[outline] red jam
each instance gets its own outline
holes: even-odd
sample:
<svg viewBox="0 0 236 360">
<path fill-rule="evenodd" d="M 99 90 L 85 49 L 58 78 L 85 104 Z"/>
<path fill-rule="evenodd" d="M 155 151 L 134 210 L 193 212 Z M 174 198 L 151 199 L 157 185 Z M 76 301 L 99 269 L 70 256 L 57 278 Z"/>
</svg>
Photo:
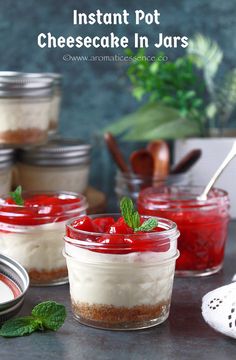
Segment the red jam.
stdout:
<svg viewBox="0 0 236 360">
<path fill-rule="evenodd" d="M 125 223 L 123 217 L 119 217 L 116 221 L 113 217 L 98 217 L 93 219 L 88 216 L 82 216 L 71 223 L 66 229 L 66 234 L 69 238 L 81 240 L 92 241 L 96 242 L 98 244 L 104 244 L 104 247 L 92 248 L 91 250 L 103 253 L 118 254 L 124 254 L 132 252 L 144 252 L 148 251 L 165 252 L 169 250 L 170 245 L 168 240 L 164 239 L 158 239 L 155 244 L 154 234 L 164 231 L 165 229 L 159 226 L 148 232 L 137 231 L 137 233 Z M 141 218 L 141 225 L 147 218 Z M 90 237 L 82 232 L 91 233 Z"/>
<path fill-rule="evenodd" d="M 79 213 L 75 211 L 83 205 L 81 200 L 78 196 L 67 193 L 29 194 L 24 195 L 23 193 L 24 205 L 16 205 L 13 199 L 9 197 L 10 198 L 1 199 L 0 204 L 0 222 L 16 225 L 37 225 L 54 222 L 64 221 L 73 217 L 73 212 L 75 212 L 75 216 Z"/>
<path fill-rule="evenodd" d="M 143 190 L 139 195 L 138 204 L 138 209 L 141 214 L 145 215 L 163 217 L 174 221 L 177 225 L 180 232 L 180 236 L 178 240 L 178 248 L 180 252 L 180 256 L 177 261 L 176 268 L 180 275 L 201 275 L 213 273 L 221 269 L 223 263 L 225 243 L 227 238 L 227 229 L 229 218 L 229 202 L 227 194 L 223 191 L 215 189 L 211 191 L 206 201 L 201 203 L 196 200 L 197 194 L 201 193 L 201 189 L 191 188 L 162 187 L 160 188 L 151 188 Z"/>
</svg>

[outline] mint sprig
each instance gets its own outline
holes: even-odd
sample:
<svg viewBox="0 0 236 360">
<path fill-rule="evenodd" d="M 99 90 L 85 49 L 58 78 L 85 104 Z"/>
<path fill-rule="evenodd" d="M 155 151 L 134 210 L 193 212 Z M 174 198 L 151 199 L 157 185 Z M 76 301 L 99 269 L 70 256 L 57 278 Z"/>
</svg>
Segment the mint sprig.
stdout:
<svg viewBox="0 0 236 360">
<path fill-rule="evenodd" d="M 156 218 L 150 218 L 145 221 L 141 224 L 140 214 L 138 212 L 135 208 L 133 202 L 130 198 L 127 197 L 123 197 L 120 202 L 120 210 L 126 224 L 136 232 L 140 231 L 144 232 L 148 232 L 152 230 L 156 227 L 158 226 L 158 222 Z"/>
<path fill-rule="evenodd" d="M 15 190 L 15 191 L 9 193 L 10 197 L 13 199 L 16 204 L 16 205 L 20 205 L 22 206 L 24 205 L 24 201 L 22 195 L 22 187 L 19 185 Z"/>
<path fill-rule="evenodd" d="M 21 317 L 14 319 L 9 320 L 3 324 L 0 330 L 0 336 L 7 337 L 17 337 L 21 336 L 28 335 L 38 330 L 42 331 L 47 330 L 57 331 L 63 324 L 66 317 L 66 313 L 65 306 L 57 303 L 53 301 L 45 301 L 35 306 L 32 311 L 30 316 Z"/>
</svg>

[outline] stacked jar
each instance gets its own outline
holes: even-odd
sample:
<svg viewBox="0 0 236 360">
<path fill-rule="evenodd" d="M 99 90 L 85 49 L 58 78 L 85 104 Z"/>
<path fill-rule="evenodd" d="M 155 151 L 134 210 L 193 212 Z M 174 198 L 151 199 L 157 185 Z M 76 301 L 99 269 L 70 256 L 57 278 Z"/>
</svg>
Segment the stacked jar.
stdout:
<svg viewBox="0 0 236 360">
<path fill-rule="evenodd" d="M 20 76 L 22 76 L 28 79 L 38 80 L 47 79 L 47 78 L 51 80 L 52 82 L 52 95 L 50 108 L 49 117 L 49 134 L 53 134 L 57 132 L 58 129 L 59 119 L 60 108 L 62 95 L 62 78 L 61 74 L 55 73 L 24 73 Z"/>
<path fill-rule="evenodd" d="M 51 104 L 52 90 L 52 80 L 48 78 L 38 80 L 28 79 L 22 76 L 0 76 L 0 142 L 6 144 L 15 144 L 13 145 L 38 143 L 46 141 L 48 133 L 50 108 Z"/>
<path fill-rule="evenodd" d="M 3 195 L 8 193 L 11 189 L 12 176 L 12 172 L 14 161 L 14 149 L 12 148 L 4 147 L 0 147 L 0 195 Z"/>
<path fill-rule="evenodd" d="M 88 181 L 90 161 L 90 154 L 91 146 L 78 140 L 73 139 L 73 140 L 57 138 L 43 145 L 32 147 L 28 147 L 21 149 L 18 153 L 18 158 L 16 172 L 15 184 L 21 184 L 24 190 L 29 191 L 51 191 L 53 186 L 54 191 L 70 191 L 80 193 L 84 193 L 88 185 Z"/>
</svg>

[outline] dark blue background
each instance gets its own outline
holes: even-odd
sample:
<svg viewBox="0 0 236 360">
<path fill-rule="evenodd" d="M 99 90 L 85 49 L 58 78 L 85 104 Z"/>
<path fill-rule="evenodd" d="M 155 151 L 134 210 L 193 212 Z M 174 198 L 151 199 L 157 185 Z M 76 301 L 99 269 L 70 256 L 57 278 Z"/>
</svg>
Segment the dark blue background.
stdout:
<svg viewBox="0 0 236 360">
<path fill-rule="evenodd" d="M 148 36 L 151 43 L 154 43 L 158 33 L 162 32 L 167 35 L 185 35 L 190 37 L 198 31 L 218 41 L 225 54 L 224 59 L 224 66 L 230 69 L 236 65 L 236 43 L 235 39 L 236 29 L 236 5 L 235 0 L 174 0 L 170 1 L 118 0 L 103 1 L 99 0 L 92 1 L 84 0 L 43 0 L 39 1 L 31 0 L 18 1 L 14 0 L 0 0 L 0 70 L 46 71 L 61 72 L 64 76 L 64 93 L 62 106 L 60 132 L 67 136 L 77 136 L 87 140 L 93 139 L 95 133 L 108 123 L 133 110 L 138 105 L 129 92 L 129 86 L 125 74 L 125 64 L 120 62 L 65 62 L 62 58 L 64 54 L 79 55 L 100 55 L 123 54 L 123 49 L 109 49 L 40 49 L 37 44 L 37 35 L 41 32 L 51 32 L 54 36 L 105 35 L 113 31 L 120 36 L 124 35 L 131 38 L 135 31 Z M 147 12 L 157 8 L 161 13 L 161 26 L 145 25 L 103 26 L 99 25 L 77 26 L 72 25 L 72 13 L 73 9 L 88 13 L 99 9 L 104 12 L 115 12 L 122 11 L 125 7 L 131 15 L 137 9 L 142 9 Z M 96 165 L 93 172 L 93 182 L 97 182 L 99 178 Z M 174 49 L 167 54 L 173 59 L 178 54 L 179 50 Z M 155 53 L 155 49 L 151 46 L 149 53 Z"/>
</svg>

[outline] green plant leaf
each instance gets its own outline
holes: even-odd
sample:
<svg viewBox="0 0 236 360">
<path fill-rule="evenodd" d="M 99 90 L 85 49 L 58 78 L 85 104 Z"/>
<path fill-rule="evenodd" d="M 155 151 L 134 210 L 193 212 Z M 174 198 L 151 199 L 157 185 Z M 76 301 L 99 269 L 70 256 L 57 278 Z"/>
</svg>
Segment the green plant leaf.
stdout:
<svg viewBox="0 0 236 360">
<path fill-rule="evenodd" d="M 7 337 L 17 337 L 31 334 L 32 333 L 40 328 L 40 324 L 37 319 L 31 316 L 27 316 L 29 317 L 24 317 L 13 319 L 11 319 L 4 323 L 0 330 L 0 336 Z"/>
<path fill-rule="evenodd" d="M 40 319 L 42 323 L 42 326 L 48 329 L 55 331 L 59 329 L 63 324 L 65 320 L 66 316 L 66 313 L 65 306 L 61 304 L 59 304 L 53 301 L 47 301 L 41 303 L 34 307 L 32 311 L 32 315 L 38 319 Z"/>
<path fill-rule="evenodd" d="M 189 136 L 201 135 L 201 128 L 199 123 L 188 119 L 182 118 L 177 110 L 169 108 L 160 104 L 155 103 L 149 104 L 130 115 L 125 117 L 118 123 L 114 123 L 108 130 L 117 135 L 123 134 L 123 139 L 130 141 L 146 141 L 157 138 L 170 139 L 183 138 Z"/>
<path fill-rule="evenodd" d="M 204 36 L 200 34 L 196 34 L 194 38 L 190 39 L 187 51 L 192 61 L 198 68 L 203 69 L 204 76 L 209 93 L 213 96 L 214 92 L 214 86 L 213 79 L 218 69 L 223 57 L 223 53 L 217 43 L 209 38 Z"/>
</svg>

